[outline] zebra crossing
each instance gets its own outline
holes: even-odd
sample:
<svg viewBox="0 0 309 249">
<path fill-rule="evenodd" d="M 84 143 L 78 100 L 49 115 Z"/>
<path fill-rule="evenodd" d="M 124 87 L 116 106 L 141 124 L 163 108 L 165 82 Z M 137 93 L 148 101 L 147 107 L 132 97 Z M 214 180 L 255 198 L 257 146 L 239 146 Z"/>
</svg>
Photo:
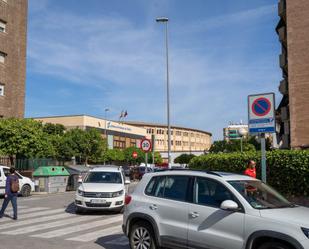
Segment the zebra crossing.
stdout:
<svg viewBox="0 0 309 249">
<path fill-rule="evenodd" d="M 128 239 L 123 235 L 121 227 L 122 221 L 122 215 L 118 214 L 104 215 L 77 215 L 74 213 L 67 212 L 64 208 L 53 209 L 45 207 L 36 207 L 18 206 L 18 221 L 13 220 L 7 215 L 12 215 L 12 209 L 8 209 L 6 212 L 7 216 L 0 219 L 0 239 L 1 235 L 16 236 L 21 235 L 36 239 L 62 239 L 66 241 L 77 242 L 89 242 L 106 237 L 112 237 L 115 239 L 106 242 L 107 244 L 128 245 Z M 117 239 L 111 235 L 116 235 Z"/>
</svg>

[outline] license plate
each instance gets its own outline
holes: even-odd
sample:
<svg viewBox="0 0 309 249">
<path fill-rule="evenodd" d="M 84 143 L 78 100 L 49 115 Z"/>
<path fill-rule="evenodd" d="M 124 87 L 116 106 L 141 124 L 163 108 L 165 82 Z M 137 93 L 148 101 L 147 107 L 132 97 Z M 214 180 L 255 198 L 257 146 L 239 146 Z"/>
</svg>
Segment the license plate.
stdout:
<svg viewBox="0 0 309 249">
<path fill-rule="evenodd" d="M 104 204 L 106 203 L 106 200 L 98 199 L 91 199 L 91 203 L 95 203 Z"/>
</svg>

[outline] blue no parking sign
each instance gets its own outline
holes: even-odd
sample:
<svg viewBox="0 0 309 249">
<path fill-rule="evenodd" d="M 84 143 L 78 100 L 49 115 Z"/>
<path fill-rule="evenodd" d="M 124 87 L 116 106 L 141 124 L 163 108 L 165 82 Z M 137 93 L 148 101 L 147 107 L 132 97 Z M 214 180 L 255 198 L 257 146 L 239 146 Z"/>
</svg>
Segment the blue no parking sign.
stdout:
<svg viewBox="0 0 309 249">
<path fill-rule="evenodd" d="M 248 95 L 248 117 L 249 133 L 255 134 L 258 133 L 275 133 L 275 112 L 274 93 L 268 93 L 264 94 Z"/>
</svg>

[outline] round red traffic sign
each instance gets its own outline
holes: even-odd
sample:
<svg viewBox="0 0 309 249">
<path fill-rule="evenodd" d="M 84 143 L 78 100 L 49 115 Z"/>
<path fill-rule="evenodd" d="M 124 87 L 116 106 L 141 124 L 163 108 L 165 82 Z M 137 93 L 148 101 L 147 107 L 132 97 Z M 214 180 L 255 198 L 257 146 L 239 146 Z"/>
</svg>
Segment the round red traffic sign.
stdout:
<svg viewBox="0 0 309 249">
<path fill-rule="evenodd" d="M 263 97 L 255 99 L 253 103 L 252 104 L 252 112 L 257 116 L 261 117 L 266 115 L 270 112 L 271 108 L 271 103 L 267 98 Z"/>
<path fill-rule="evenodd" d="M 149 139 L 142 139 L 140 145 L 140 150 L 141 148 L 144 152 L 148 152 L 150 151 L 152 147 L 151 142 Z"/>
<path fill-rule="evenodd" d="M 138 156 L 138 153 L 135 151 L 133 151 L 132 156 L 135 160 Z"/>
</svg>

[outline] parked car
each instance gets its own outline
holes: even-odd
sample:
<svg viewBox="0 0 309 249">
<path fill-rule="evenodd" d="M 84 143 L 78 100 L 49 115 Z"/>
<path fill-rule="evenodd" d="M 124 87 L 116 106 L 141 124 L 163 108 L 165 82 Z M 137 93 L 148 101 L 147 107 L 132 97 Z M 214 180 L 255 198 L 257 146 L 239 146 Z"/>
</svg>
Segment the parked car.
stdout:
<svg viewBox="0 0 309 249">
<path fill-rule="evenodd" d="M 35 187 L 33 182 L 30 178 L 23 176 L 19 173 L 16 170 L 16 175 L 17 175 L 19 179 L 19 183 L 20 189 L 19 193 L 24 197 L 30 196 L 31 192 L 35 190 Z M 6 177 L 10 174 L 9 171 L 10 168 L 6 166 L 0 165 L 0 195 L 4 195 L 5 193 L 5 191 Z"/>
<path fill-rule="evenodd" d="M 105 166 L 103 167 L 97 167 L 90 170 L 85 177 L 76 192 L 75 199 L 76 211 L 81 212 L 87 210 L 114 210 L 121 211 L 124 205 L 124 201 L 126 192 L 125 184 L 129 184 L 131 182 L 125 179 L 125 176 L 122 168 L 117 166 Z"/>
<path fill-rule="evenodd" d="M 127 196 L 125 201 L 126 205 L 123 220 L 123 231 L 128 236 L 131 249 L 142 248 L 146 249 L 165 248 L 197 248 L 220 249 L 309 249 L 309 208 L 294 205 L 273 189 L 259 180 L 247 176 L 218 172 L 206 172 L 186 170 L 173 170 L 146 174 L 131 195 Z"/>
</svg>

